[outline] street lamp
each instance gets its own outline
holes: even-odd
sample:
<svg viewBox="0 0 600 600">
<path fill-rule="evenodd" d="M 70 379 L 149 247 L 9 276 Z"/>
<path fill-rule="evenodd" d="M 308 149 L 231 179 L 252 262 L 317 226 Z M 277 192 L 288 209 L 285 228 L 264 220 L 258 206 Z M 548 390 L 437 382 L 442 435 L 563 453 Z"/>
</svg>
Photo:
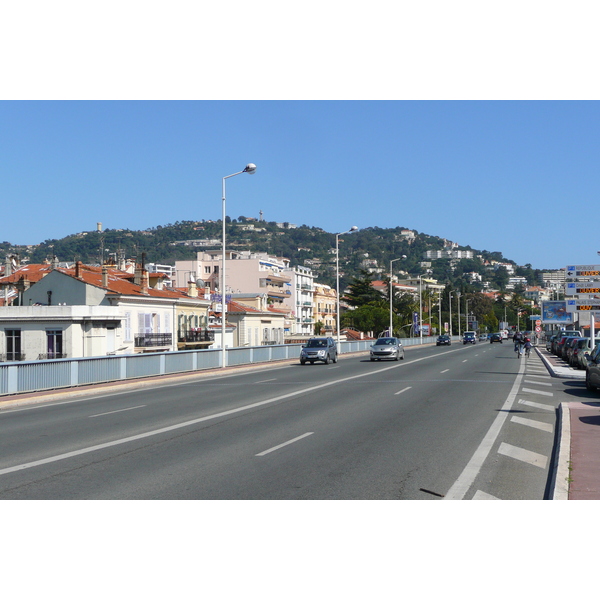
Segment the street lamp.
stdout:
<svg viewBox="0 0 600 600">
<path fill-rule="evenodd" d="M 390 260 L 390 315 L 389 336 L 392 337 L 393 335 L 393 299 L 392 278 L 392 266 L 394 262 L 398 260 L 402 260 L 406 259 L 406 254 L 398 258 Z"/>
<path fill-rule="evenodd" d="M 336 335 L 338 350 L 339 352 L 340 336 L 340 301 L 339 278 L 339 236 L 348 233 L 358 230 L 358 226 L 352 226 L 350 229 L 344 232 L 336 234 L 336 283 L 337 303 L 336 328 L 337 326 Z"/>
<path fill-rule="evenodd" d="M 460 298 L 462 294 L 461 292 L 456 292 L 456 293 L 458 308 L 457 315 L 458 313 L 458 335 L 460 339 L 461 333 L 461 321 L 460 302 Z"/>
<path fill-rule="evenodd" d="M 225 342 L 226 328 L 226 287 L 225 283 L 226 265 L 226 189 L 225 180 L 234 176 L 244 173 L 255 174 L 257 166 L 250 162 L 242 171 L 226 176 L 222 178 L 222 259 L 220 279 L 222 315 L 221 334 L 222 354 L 221 367 L 226 368 L 226 346 Z"/>
</svg>

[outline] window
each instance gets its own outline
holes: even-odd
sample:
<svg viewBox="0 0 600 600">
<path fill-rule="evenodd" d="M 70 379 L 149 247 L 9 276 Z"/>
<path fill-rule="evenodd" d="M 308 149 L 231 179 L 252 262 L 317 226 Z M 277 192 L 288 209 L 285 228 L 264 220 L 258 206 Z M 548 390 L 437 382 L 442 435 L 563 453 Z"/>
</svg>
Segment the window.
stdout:
<svg viewBox="0 0 600 600">
<path fill-rule="evenodd" d="M 46 330 L 47 340 L 47 356 L 49 359 L 54 358 L 63 358 L 63 334 L 62 330 Z"/>
<path fill-rule="evenodd" d="M 129 312 L 125 312 L 125 322 L 124 341 L 132 341 L 131 328 L 131 313 Z"/>
<path fill-rule="evenodd" d="M 206 266 L 204 268 L 205 270 L 205 274 L 210 274 L 211 270 L 211 267 L 210 266 Z"/>
<path fill-rule="evenodd" d="M 8 361 L 21 360 L 21 330 L 15 329 L 5 330 L 6 340 L 6 358 Z"/>
</svg>

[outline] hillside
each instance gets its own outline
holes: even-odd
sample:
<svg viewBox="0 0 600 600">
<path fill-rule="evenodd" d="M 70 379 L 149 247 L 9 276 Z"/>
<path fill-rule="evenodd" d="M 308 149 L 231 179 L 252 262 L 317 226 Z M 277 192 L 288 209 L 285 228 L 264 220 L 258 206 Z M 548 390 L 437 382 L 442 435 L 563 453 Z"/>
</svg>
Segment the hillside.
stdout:
<svg viewBox="0 0 600 600">
<path fill-rule="evenodd" d="M 496 288 L 503 289 L 508 277 L 505 268 L 495 272 L 485 268 L 484 262 L 493 260 L 515 265 L 517 275 L 525 276 L 530 284 L 535 283 L 539 272 L 530 266 L 516 267 L 514 262 L 504 258 L 501 252 L 479 251 L 466 246 L 458 246 L 459 250 L 472 250 L 475 258 L 456 260 L 442 259 L 432 260 L 430 266 L 422 267 L 424 251 L 444 249 L 444 239 L 413 231 L 413 235 L 406 235 L 407 228 L 399 227 L 386 229 L 376 227 L 363 229 L 340 237 L 340 271 L 344 285 L 366 268 L 380 268 L 382 273 L 373 273 L 373 278 L 386 278 L 391 260 L 405 255 L 407 259 L 394 263 L 394 273 L 398 274 L 402 271 L 412 275 L 424 273 L 426 268 L 431 269 L 431 276 L 443 283 L 459 284 L 461 288 L 476 291 L 481 285 L 470 284 L 465 274 L 472 272 L 479 273 Z M 92 264 L 100 263 L 102 253 L 107 260 L 120 252 L 127 258 L 146 256 L 146 262 L 172 264 L 177 260 L 193 259 L 200 248 L 192 245 L 194 240 L 210 240 L 208 248 L 219 248 L 222 233 L 221 222 L 198 222 L 186 221 L 156 227 L 143 231 L 108 229 L 74 234 L 61 239 L 49 239 L 33 247 L 16 247 L 7 242 L 0 243 L 1 254 L 15 253 L 32 263 L 40 263 L 56 255 L 60 261 L 81 261 Z M 227 247 L 242 250 L 261 251 L 290 259 L 292 265 L 305 265 L 311 267 L 321 282 L 335 285 L 335 235 L 319 228 L 303 225 L 298 227 L 238 217 L 233 220 L 227 219 Z"/>
</svg>

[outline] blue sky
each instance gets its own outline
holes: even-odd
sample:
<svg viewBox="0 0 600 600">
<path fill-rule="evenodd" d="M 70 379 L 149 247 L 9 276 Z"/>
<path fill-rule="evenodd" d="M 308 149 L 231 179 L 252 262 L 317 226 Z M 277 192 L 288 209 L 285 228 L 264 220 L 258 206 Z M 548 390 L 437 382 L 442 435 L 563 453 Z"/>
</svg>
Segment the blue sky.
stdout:
<svg viewBox="0 0 600 600">
<path fill-rule="evenodd" d="M 319 227 L 335 233 L 352 227 L 404 227 L 448 239 L 480 250 L 499 251 L 520 264 L 530 263 L 536 268 L 557 268 L 570 264 L 597 263 L 600 246 L 592 211 L 600 192 L 600 103 L 584 101 L 239 101 L 4 101 L 0 103 L 0 193 L 5 207 L 10 207 L 0 225 L 0 239 L 21 245 L 95 229 L 97 221 L 107 228 L 142 229 L 183 220 L 221 219 L 221 177 L 242 170 L 249 161 L 258 165 L 257 173 L 227 179 L 227 212 L 233 219 L 241 215 L 257 217 L 262 209 L 265 219 Z M 567 243 L 560 230 L 578 234 L 576 243 Z"/>
</svg>

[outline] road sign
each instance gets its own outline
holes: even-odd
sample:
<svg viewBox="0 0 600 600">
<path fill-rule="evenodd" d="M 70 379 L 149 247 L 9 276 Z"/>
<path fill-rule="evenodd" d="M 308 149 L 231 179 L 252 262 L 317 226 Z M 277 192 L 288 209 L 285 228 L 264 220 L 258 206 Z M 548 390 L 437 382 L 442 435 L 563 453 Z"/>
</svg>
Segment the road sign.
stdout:
<svg viewBox="0 0 600 600">
<path fill-rule="evenodd" d="M 600 310 L 600 299 L 593 298 L 583 299 L 570 299 L 566 301 L 566 311 L 569 312 L 589 311 L 596 310 Z"/>
<path fill-rule="evenodd" d="M 540 333 L 541 332 L 541 328 L 539 325 L 535 327 L 535 329 L 536 333 Z"/>
<path fill-rule="evenodd" d="M 568 282 L 565 287 L 565 295 L 588 294 L 600 294 L 600 281 L 578 281 L 576 282 Z"/>
<path fill-rule="evenodd" d="M 600 265 L 571 265 L 566 267 L 566 277 L 570 278 L 581 277 L 600 277 Z"/>
</svg>

